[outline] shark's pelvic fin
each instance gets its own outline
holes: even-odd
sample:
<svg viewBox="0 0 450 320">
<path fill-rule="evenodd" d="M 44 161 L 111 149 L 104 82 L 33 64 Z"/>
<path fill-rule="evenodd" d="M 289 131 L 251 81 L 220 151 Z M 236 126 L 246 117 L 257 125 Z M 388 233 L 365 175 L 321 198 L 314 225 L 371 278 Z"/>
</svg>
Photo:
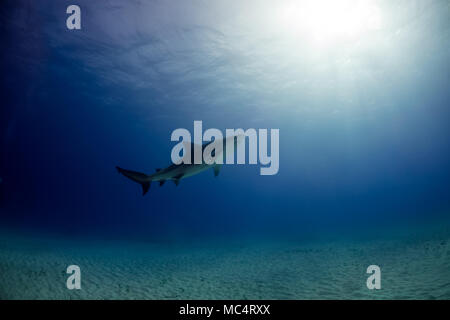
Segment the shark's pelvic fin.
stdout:
<svg viewBox="0 0 450 320">
<path fill-rule="evenodd" d="M 180 182 L 180 180 L 178 179 L 174 179 L 176 180 L 173 180 L 176 186 L 178 186 Z"/>
<path fill-rule="evenodd" d="M 165 180 L 160 180 L 159 182 L 159 186 L 163 186 L 163 184 L 167 181 Z"/>
<path fill-rule="evenodd" d="M 141 184 L 143 191 L 143 195 L 145 195 L 148 191 L 149 190 L 151 181 L 148 175 L 142 173 L 124 169 L 117 166 L 116 167 L 117 171 L 122 174 L 126 177 L 140 184 Z"/>
<path fill-rule="evenodd" d="M 219 175 L 221 167 L 222 167 L 222 164 L 216 164 L 213 168 L 214 172 L 214 176 L 217 177 Z"/>
<path fill-rule="evenodd" d="M 161 168 L 157 168 L 155 169 L 156 171 L 157 172 L 161 171 Z"/>
</svg>

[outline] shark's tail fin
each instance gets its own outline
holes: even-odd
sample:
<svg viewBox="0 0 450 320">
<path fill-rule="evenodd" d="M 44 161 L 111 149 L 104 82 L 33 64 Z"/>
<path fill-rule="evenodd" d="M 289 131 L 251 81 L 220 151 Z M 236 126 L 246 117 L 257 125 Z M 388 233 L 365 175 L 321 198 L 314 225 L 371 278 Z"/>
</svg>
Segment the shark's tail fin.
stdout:
<svg viewBox="0 0 450 320">
<path fill-rule="evenodd" d="M 151 181 L 148 175 L 141 173 L 129 170 L 123 169 L 117 166 L 116 167 L 117 171 L 122 174 L 126 177 L 140 184 L 141 184 L 143 191 L 143 195 L 145 195 L 149 189 Z"/>
</svg>

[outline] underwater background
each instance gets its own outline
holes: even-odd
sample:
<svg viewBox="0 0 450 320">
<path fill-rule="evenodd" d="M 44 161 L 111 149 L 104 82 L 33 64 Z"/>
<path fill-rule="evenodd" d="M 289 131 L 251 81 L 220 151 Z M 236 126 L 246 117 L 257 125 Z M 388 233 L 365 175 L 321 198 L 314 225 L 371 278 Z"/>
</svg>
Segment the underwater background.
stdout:
<svg viewBox="0 0 450 320">
<path fill-rule="evenodd" d="M 0 299 L 110 298 L 182 299 L 450 299 L 450 11 L 448 1 L 366 1 L 377 15 L 360 15 L 354 26 L 343 30 L 329 22 L 344 23 L 332 16 L 320 16 L 331 2 L 321 1 L 319 29 L 313 21 L 305 27 L 298 19 L 307 1 L 7 1 L 0 2 Z M 114 166 L 151 173 L 170 164 L 170 152 L 175 143 L 169 140 L 173 129 L 185 128 L 192 132 L 194 120 L 202 120 L 204 128 L 275 128 L 280 130 L 280 168 L 275 176 L 260 176 L 260 165 L 225 165 L 217 178 L 212 170 L 182 180 L 179 186 L 168 182 L 162 188 L 154 184 L 144 198 L 139 185 L 118 174 Z M 67 265 L 79 264 L 83 273 L 82 291 L 66 289 Z M 382 267 L 382 290 L 368 290 L 366 268 L 373 263 Z M 70 30 L 66 26 L 66 8 L 73 3 L 81 7 L 81 30 Z M 342 0 L 340 11 L 358 7 L 360 4 Z"/>
</svg>

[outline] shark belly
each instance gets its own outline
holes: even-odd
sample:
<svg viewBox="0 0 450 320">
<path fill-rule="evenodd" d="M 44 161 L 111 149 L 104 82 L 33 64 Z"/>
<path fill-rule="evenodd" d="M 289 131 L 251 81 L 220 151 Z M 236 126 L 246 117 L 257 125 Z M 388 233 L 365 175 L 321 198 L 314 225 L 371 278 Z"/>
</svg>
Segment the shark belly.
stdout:
<svg viewBox="0 0 450 320">
<path fill-rule="evenodd" d="M 213 165 L 204 164 L 200 164 L 198 165 L 190 165 L 188 169 L 183 171 L 185 172 L 184 173 L 182 177 L 183 178 L 189 177 L 195 175 L 211 168 Z"/>
<path fill-rule="evenodd" d="M 212 167 L 214 165 L 202 164 L 197 165 L 193 164 L 189 165 L 185 164 L 169 167 L 160 171 L 152 176 L 151 180 L 153 181 L 176 180 L 178 180 L 195 175 L 204 171 Z"/>
</svg>

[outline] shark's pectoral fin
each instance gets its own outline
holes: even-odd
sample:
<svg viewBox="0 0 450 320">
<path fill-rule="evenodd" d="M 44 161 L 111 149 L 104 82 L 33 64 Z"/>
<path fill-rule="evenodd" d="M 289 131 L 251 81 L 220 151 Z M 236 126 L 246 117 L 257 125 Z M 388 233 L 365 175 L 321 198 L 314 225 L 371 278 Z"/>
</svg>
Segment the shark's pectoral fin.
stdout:
<svg viewBox="0 0 450 320">
<path fill-rule="evenodd" d="M 173 180 L 176 186 L 178 186 L 180 182 L 180 180 L 183 176 L 183 174 L 179 174 L 179 175 L 173 177 Z"/>
<path fill-rule="evenodd" d="M 167 180 L 160 180 L 159 182 L 159 186 L 163 186 L 166 181 Z"/>
<path fill-rule="evenodd" d="M 216 164 L 213 168 L 214 172 L 214 176 L 217 177 L 219 175 L 221 167 L 222 167 L 222 164 Z"/>
</svg>

